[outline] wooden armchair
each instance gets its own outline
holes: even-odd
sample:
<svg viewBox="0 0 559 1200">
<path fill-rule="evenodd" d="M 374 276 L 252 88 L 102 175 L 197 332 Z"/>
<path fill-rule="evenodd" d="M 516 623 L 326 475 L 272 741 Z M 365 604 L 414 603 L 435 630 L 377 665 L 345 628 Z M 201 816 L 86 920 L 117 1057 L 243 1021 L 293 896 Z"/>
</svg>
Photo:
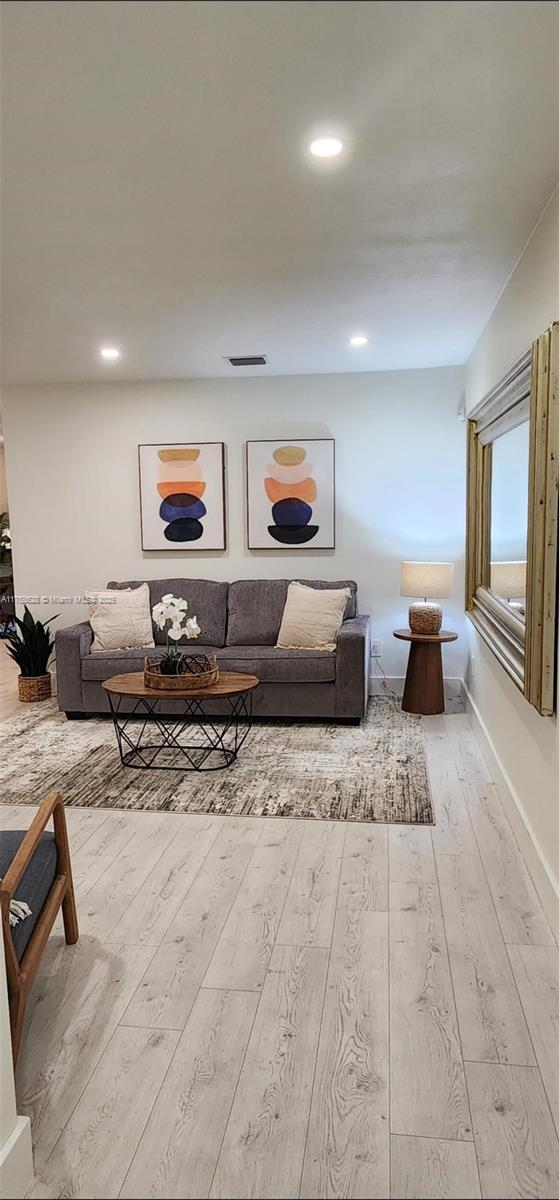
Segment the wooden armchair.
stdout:
<svg viewBox="0 0 559 1200">
<path fill-rule="evenodd" d="M 10 1013 L 12 1049 L 15 1066 L 28 996 L 45 945 L 60 907 L 62 911 L 66 942 L 73 945 L 79 937 L 66 823 L 62 797 L 53 791 L 46 797 L 27 831 L 0 830 L 0 898 Z M 32 913 L 14 927 L 10 927 L 10 903 L 13 898 L 28 903 Z M 45 832 L 45 828 L 52 815 L 54 833 Z"/>
</svg>

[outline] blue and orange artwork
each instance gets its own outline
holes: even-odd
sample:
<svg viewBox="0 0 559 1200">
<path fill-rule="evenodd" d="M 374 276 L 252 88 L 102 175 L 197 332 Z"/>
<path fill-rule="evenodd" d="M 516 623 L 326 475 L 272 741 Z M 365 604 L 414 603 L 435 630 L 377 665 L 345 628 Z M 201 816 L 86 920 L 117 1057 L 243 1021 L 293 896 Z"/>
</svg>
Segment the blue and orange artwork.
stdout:
<svg viewBox="0 0 559 1200">
<path fill-rule="evenodd" d="M 301 545 L 309 542 L 319 533 L 319 525 L 310 524 L 313 513 L 311 505 L 316 499 L 317 494 L 316 483 L 311 473 L 313 468 L 306 460 L 306 451 L 303 447 L 295 445 L 283 445 L 273 451 L 273 463 L 268 465 L 268 474 L 264 482 L 267 497 L 272 503 L 271 515 L 274 523 L 268 526 L 268 532 L 278 542 L 285 545 Z"/>
<path fill-rule="evenodd" d="M 205 443 L 197 445 L 140 446 L 140 484 L 142 523 L 142 543 L 144 549 L 224 549 L 223 482 L 223 443 Z"/>
<path fill-rule="evenodd" d="M 202 498 L 206 488 L 206 482 L 202 477 L 202 470 L 198 462 L 201 450 L 197 447 L 183 447 L 181 448 L 163 448 L 157 451 L 160 462 L 157 490 L 161 499 L 159 515 L 164 524 L 164 536 L 168 541 L 183 543 L 196 541 L 202 537 L 204 530 L 201 518 L 206 516 L 207 510 Z"/>
<path fill-rule="evenodd" d="M 272 443 L 268 442 L 248 442 L 247 447 L 249 548 L 265 548 L 268 544 L 292 549 L 312 545 L 322 548 L 333 546 L 334 498 L 334 472 L 333 439 L 317 439 L 310 442 Z"/>
</svg>

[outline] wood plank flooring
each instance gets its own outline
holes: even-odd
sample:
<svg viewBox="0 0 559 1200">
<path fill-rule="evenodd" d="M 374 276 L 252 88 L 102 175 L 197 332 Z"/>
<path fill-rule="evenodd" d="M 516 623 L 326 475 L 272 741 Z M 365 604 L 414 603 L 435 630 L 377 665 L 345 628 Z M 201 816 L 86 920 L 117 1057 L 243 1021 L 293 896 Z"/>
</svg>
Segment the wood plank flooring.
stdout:
<svg viewBox="0 0 559 1200">
<path fill-rule="evenodd" d="M 200 990 L 182 1035 L 170 1069 L 156 1100 L 120 1195 L 129 1198 L 145 1198 L 147 1179 L 150 1197 L 176 1196 L 195 1198 L 208 1195 L 228 1120 L 259 1000 L 258 994 L 244 991 Z M 154 1146 L 157 1146 L 157 1165 L 154 1164 Z"/>
<path fill-rule="evenodd" d="M 389 1170 L 389 1011 L 388 988 L 388 914 L 349 906 L 338 910 L 333 939 L 322 1022 L 301 1189 L 301 1196 L 321 1198 L 342 1196 L 382 1198 Z"/>
<path fill-rule="evenodd" d="M 391 1135 L 391 1176 L 392 1182 L 391 1197 L 395 1200 L 430 1200 L 434 1197 L 443 1197 L 456 1200 L 477 1200 L 481 1195 L 476 1155 L 473 1143 L 448 1140 L 435 1140 L 428 1138 Z"/>
<path fill-rule="evenodd" d="M 319 1033 L 328 962 L 328 950 L 318 947 L 277 945 L 274 949 L 218 1160 L 210 1195 L 221 1200 L 298 1195 Z"/>
<path fill-rule="evenodd" d="M 465 713 L 424 721 L 437 824 L 435 828 L 68 809 L 82 938 L 67 949 L 59 926 L 49 942 L 30 1001 L 17 1076 L 19 1108 L 32 1119 L 37 1175 L 32 1197 L 239 1197 L 288 1198 L 549 1197 L 559 1193 L 557 1036 L 559 1029 L 559 956 L 527 870 L 500 806 L 498 793 Z M 0 827 L 28 825 L 33 808 L 0 809 Z"/>
<path fill-rule="evenodd" d="M 478 1160 L 483 1197 L 496 1200 L 505 1197 L 544 1197 L 553 1200 L 559 1195 L 559 1164 L 557 1160 L 557 1137 L 539 1071 L 528 1067 L 508 1067 L 486 1062 L 466 1064 L 478 1154 Z"/>
</svg>

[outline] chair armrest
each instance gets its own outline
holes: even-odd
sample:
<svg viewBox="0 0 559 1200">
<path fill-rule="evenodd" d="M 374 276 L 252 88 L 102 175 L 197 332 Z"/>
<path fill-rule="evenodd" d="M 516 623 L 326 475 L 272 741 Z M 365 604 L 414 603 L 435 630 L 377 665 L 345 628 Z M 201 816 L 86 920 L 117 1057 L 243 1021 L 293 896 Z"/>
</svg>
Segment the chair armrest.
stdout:
<svg viewBox="0 0 559 1200">
<path fill-rule="evenodd" d="M 366 713 L 368 698 L 370 659 L 370 616 L 362 614 L 343 622 L 338 634 L 336 653 L 336 716 L 341 717 L 356 718 L 363 717 Z"/>
<path fill-rule="evenodd" d="M 93 637 L 93 633 L 90 623 L 86 621 L 57 631 L 55 642 L 58 700 L 60 708 L 66 711 L 78 711 L 82 709 L 81 659 L 90 654 Z"/>
<path fill-rule="evenodd" d="M 0 884 L 0 908 L 9 999 L 12 1054 L 15 1067 L 21 1037 L 27 996 L 43 950 L 61 905 L 67 944 L 76 943 L 79 935 L 75 905 L 64 807 L 61 795 L 52 791 L 44 799 L 30 827 L 24 836 Z M 54 838 L 57 854 L 56 873 L 37 912 L 21 957 L 17 956 L 10 921 L 10 907 L 14 893 L 37 851 L 45 827 L 52 816 L 54 827 Z"/>
<path fill-rule="evenodd" d="M 36 850 L 42 834 L 51 816 L 55 818 L 55 839 L 58 845 L 57 831 L 56 826 L 61 820 L 65 830 L 65 821 L 63 801 L 60 793 L 50 792 L 42 803 L 5 874 L 0 882 L 0 895 L 3 905 L 7 902 L 8 908 L 16 889 Z"/>
</svg>

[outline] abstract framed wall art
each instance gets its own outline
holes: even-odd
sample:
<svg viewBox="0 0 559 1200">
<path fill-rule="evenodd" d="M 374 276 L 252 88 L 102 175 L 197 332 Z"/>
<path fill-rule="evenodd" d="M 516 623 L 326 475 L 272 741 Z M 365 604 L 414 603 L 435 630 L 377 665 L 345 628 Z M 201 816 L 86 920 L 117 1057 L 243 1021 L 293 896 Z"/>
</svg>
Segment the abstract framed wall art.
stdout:
<svg viewBox="0 0 559 1200">
<path fill-rule="evenodd" d="M 225 544 L 224 444 L 220 442 L 142 445 L 138 446 L 142 550 L 224 550 Z"/>
<path fill-rule="evenodd" d="M 246 447 L 248 548 L 297 550 L 335 548 L 334 439 L 248 441 Z"/>
</svg>

